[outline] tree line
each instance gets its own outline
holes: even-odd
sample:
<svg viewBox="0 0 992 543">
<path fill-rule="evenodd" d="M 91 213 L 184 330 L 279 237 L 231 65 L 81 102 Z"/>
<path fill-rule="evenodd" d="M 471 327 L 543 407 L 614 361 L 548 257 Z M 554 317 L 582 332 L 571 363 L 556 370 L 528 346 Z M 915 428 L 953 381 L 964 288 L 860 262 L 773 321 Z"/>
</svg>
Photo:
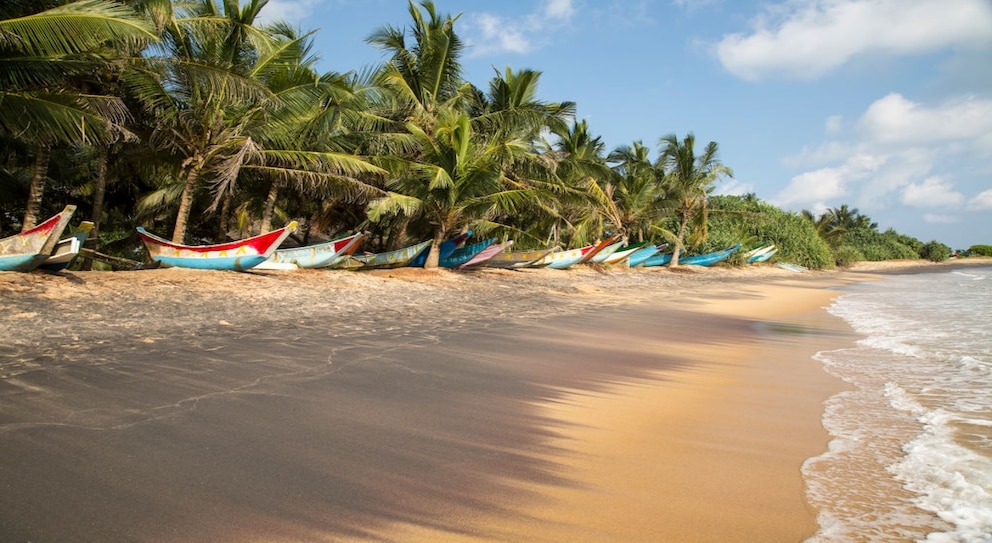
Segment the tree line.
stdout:
<svg viewBox="0 0 992 543">
<path fill-rule="evenodd" d="M 168 232 L 177 243 L 215 242 L 264 232 L 295 219 L 302 225 L 298 244 L 359 230 L 369 232 L 367 250 L 390 250 L 424 239 L 434 240 L 427 266 L 436 266 L 440 242 L 469 228 L 481 235 L 513 239 L 517 248 L 582 245 L 618 233 L 633 241 L 669 242 L 674 248 L 673 266 L 682 252 L 735 241 L 762 243 L 781 236 L 757 232 L 757 225 L 769 220 L 799 225 L 787 235 L 805 240 L 782 243 L 780 253 L 809 266 L 827 267 L 847 259 L 874 259 L 852 242 L 855 232 L 879 232 L 872 222 L 851 227 L 846 206 L 818 216 L 785 213 L 751 196 L 712 197 L 719 180 L 734 175 L 720 160 L 717 142 L 698 145 L 693 134 L 661 136 L 655 160 L 642 141 L 609 150 L 584 121 L 575 120 L 575 103 L 539 100 L 540 72 L 528 69 L 496 71 L 485 87 L 464 80 L 460 60 L 464 46 L 454 27 L 458 17 L 439 12 L 432 1 L 409 2 L 410 23 L 404 27 L 384 26 L 371 32 L 366 41 L 387 54 L 383 64 L 356 72 L 318 72 L 312 32 L 302 32 L 283 22 L 259 23 L 265 0 L 156 0 L 6 0 L 0 8 L 0 232 L 25 230 L 70 202 L 89 212 L 99 250 L 139 259 L 135 225 Z"/>
</svg>

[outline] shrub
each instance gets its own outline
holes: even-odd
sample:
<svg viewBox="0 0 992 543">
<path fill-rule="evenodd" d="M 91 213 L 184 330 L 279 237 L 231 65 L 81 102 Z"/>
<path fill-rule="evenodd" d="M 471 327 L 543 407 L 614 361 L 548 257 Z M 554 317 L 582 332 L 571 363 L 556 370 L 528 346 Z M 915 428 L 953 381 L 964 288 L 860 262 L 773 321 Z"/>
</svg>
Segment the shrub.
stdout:
<svg viewBox="0 0 992 543">
<path fill-rule="evenodd" d="M 922 245 L 922 246 L 919 252 L 919 256 L 933 262 L 941 262 L 949 258 L 951 251 L 950 247 L 934 240 Z"/>
<path fill-rule="evenodd" d="M 918 251 L 903 243 L 903 236 L 892 230 L 883 233 L 871 228 L 860 228 L 848 232 L 844 238 L 844 244 L 857 249 L 867 261 L 876 261 L 906 259 L 916 259 L 920 258 Z"/>
<path fill-rule="evenodd" d="M 855 247 L 848 245 L 843 245 L 834 250 L 834 259 L 837 266 L 847 267 L 865 260 L 864 255 Z"/>
<path fill-rule="evenodd" d="M 981 244 L 979 245 L 974 245 L 969 248 L 968 251 L 971 255 L 978 256 L 992 256 L 992 245 L 987 245 Z"/>
</svg>

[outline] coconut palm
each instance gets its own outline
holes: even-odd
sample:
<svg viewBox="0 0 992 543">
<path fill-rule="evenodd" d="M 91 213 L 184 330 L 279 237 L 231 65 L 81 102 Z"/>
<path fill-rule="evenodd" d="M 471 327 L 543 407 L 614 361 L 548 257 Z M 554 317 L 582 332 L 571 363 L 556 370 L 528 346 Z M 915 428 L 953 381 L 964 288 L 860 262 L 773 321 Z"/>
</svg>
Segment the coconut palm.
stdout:
<svg viewBox="0 0 992 543">
<path fill-rule="evenodd" d="M 631 146 L 620 146 L 607 156 L 607 163 L 614 164 L 613 169 L 616 175 L 611 178 L 608 189 L 617 214 L 617 219 L 632 236 L 635 232 L 638 241 L 644 241 L 660 228 L 658 224 L 661 217 L 662 201 L 665 195 L 664 190 L 665 171 L 656 167 L 649 158 L 649 148 L 639 141 L 635 141 Z"/>
<path fill-rule="evenodd" d="M 35 147 L 34 167 L 22 229 L 29 229 L 36 223 L 40 209 L 51 147 L 60 144 L 91 143 L 102 144 L 130 135 L 123 125 L 128 112 L 119 97 L 96 93 L 81 83 L 109 64 L 121 61 L 120 49 L 113 45 L 129 42 L 133 44 L 146 42 L 155 38 L 152 28 L 131 8 L 109 0 L 81 0 L 73 3 L 41 2 L 32 3 L 10 2 L 0 8 L 0 137 L 13 138 Z"/>
<path fill-rule="evenodd" d="M 428 221 L 434 229 L 433 243 L 425 267 L 438 267 L 440 243 L 452 233 L 468 226 L 473 221 L 491 219 L 516 209 L 535 197 L 537 191 L 526 184 L 507 176 L 502 168 L 506 146 L 503 142 L 482 138 L 474 129 L 468 114 L 455 108 L 443 107 L 434 111 L 436 118 L 435 124 L 426 130 L 413 121 L 407 123 L 407 128 L 419 151 L 417 159 L 404 161 L 405 171 L 398 175 L 391 176 L 387 183 L 390 194 L 372 201 L 368 208 L 369 220 L 377 221 L 386 216 L 404 215 L 413 218 L 419 217 Z M 521 144 L 513 146 L 525 153 L 528 146 Z"/>
<path fill-rule="evenodd" d="M 708 209 L 707 202 L 710 194 L 715 188 L 715 184 L 724 176 L 733 176 L 732 170 L 722 164 L 718 158 L 718 146 L 716 142 L 709 142 L 699 156 L 695 154 L 695 139 L 693 134 L 689 132 L 681 142 L 675 134 L 668 134 L 659 140 L 662 150 L 657 165 L 664 169 L 665 175 L 664 187 L 666 196 L 663 202 L 679 223 L 675 240 L 676 242 L 670 267 L 676 267 L 691 222 L 695 219 L 699 219 L 703 229 L 701 233 L 705 237 L 705 222 Z"/>
</svg>

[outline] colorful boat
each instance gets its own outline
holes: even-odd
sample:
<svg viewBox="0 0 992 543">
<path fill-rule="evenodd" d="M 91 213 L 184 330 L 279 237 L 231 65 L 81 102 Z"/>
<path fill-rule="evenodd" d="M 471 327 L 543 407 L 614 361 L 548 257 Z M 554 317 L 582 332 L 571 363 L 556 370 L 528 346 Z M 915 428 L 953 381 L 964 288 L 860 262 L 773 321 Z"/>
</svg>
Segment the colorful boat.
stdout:
<svg viewBox="0 0 992 543">
<path fill-rule="evenodd" d="M 254 267 L 254 269 L 273 269 L 278 270 L 315 269 L 329 267 L 340 258 L 354 253 L 365 236 L 364 231 L 346 237 L 308 246 L 283 249 L 278 249 L 266 260 Z"/>
<path fill-rule="evenodd" d="M 345 269 L 371 269 L 394 268 L 407 266 L 410 262 L 423 252 L 428 250 L 433 242 L 431 239 L 418 244 L 388 252 L 356 255 L 351 255 L 342 265 L 336 266 Z"/>
<path fill-rule="evenodd" d="M 59 213 L 26 231 L 0 240 L 0 271 L 30 271 L 34 269 L 50 257 L 77 206 L 68 205 Z"/>
<path fill-rule="evenodd" d="M 636 251 L 628 257 L 628 266 L 632 268 L 642 266 L 647 260 L 666 248 L 668 244 L 664 244 L 660 245 L 648 245 Z"/>
<path fill-rule="evenodd" d="M 616 242 L 616 236 L 611 236 L 594 245 L 589 245 L 581 248 L 554 252 L 545 257 L 544 261 L 547 267 L 557 269 L 567 269 L 575 265 L 587 262 L 602 250 Z"/>
<path fill-rule="evenodd" d="M 95 223 L 88 221 L 83 221 L 79 226 L 72 236 L 59 240 L 50 256 L 39 265 L 37 269 L 55 273 L 59 272 L 67 268 L 74 262 L 93 228 Z"/>
<path fill-rule="evenodd" d="M 166 266 L 201 269 L 243 271 L 255 267 L 270 257 L 281 243 L 298 227 L 294 221 L 285 227 L 260 235 L 232 242 L 211 245 L 193 246 L 174 243 L 150 233 L 141 227 L 136 227 L 139 235 L 151 259 Z"/>
<path fill-rule="evenodd" d="M 472 234 L 472 230 L 454 237 L 441 243 L 439 250 L 439 260 L 445 258 L 458 248 L 463 245 Z M 415 257 L 407 266 L 412 267 L 424 267 L 427 259 L 429 255 L 429 251 L 424 251 Z"/>
<path fill-rule="evenodd" d="M 746 263 L 751 263 L 756 261 L 764 255 L 770 251 L 775 251 L 775 245 L 768 245 L 753 249 L 741 255 Z"/>
<path fill-rule="evenodd" d="M 727 259 L 733 253 L 740 248 L 741 244 L 737 244 L 724 250 L 687 257 L 679 260 L 679 265 L 712 266 Z"/>
<path fill-rule="evenodd" d="M 797 264 L 784 262 L 777 262 L 776 266 L 782 269 L 789 271 L 800 273 L 808 271 L 808 268 Z"/>
<path fill-rule="evenodd" d="M 445 268 L 455 268 L 469 261 L 479 253 L 491 245 L 495 242 L 495 238 L 492 238 L 456 249 L 447 256 L 439 259 L 439 266 Z"/>
<path fill-rule="evenodd" d="M 543 249 L 539 250 L 511 251 L 502 251 L 485 262 L 487 266 L 502 268 L 516 268 L 539 267 L 543 266 L 544 259 L 556 249 Z"/>
<path fill-rule="evenodd" d="M 506 242 L 498 244 L 492 244 L 478 253 L 467 262 L 457 267 L 459 269 L 467 269 L 483 265 L 495 256 L 502 253 L 511 247 L 514 241 L 510 240 Z"/>
<path fill-rule="evenodd" d="M 595 263 L 603 263 L 609 257 L 616 253 L 620 248 L 624 246 L 624 241 L 620 240 L 608 245 L 588 260 L 588 262 Z"/>
<path fill-rule="evenodd" d="M 619 264 L 648 244 L 647 240 L 631 245 L 623 246 L 602 260 L 602 263 L 609 265 Z"/>
</svg>

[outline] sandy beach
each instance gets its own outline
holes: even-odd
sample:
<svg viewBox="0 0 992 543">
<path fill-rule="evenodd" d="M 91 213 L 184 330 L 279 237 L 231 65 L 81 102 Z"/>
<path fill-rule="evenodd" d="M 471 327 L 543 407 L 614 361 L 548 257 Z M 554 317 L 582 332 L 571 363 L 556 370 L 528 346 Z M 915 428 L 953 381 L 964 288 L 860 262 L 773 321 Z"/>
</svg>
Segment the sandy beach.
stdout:
<svg viewBox="0 0 992 543">
<path fill-rule="evenodd" d="M 7 541 L 293 542 L 298 541 L 801 541 L 817 532 L 816 513 L 805 501 L 801 463 L 825 449 L 829 438 L 820 423 L 825 399 L 845 388 L 810 357 L 818 351 L 848 345 L 857 338 L 846 325 L 823 310 L 843 285 L 892 273 L 916 273 L 992 264 L 992 260 L 867 264 L 845 271 L 794 273 L 773 267 L 627 270 L 482 270 L 464 273 L 407 269 L 366 272 L 315 271 L 242 273 L 168 269 L 128 272 L 0 273 L 0 404 L 0 539 Z"/>
</svg>

